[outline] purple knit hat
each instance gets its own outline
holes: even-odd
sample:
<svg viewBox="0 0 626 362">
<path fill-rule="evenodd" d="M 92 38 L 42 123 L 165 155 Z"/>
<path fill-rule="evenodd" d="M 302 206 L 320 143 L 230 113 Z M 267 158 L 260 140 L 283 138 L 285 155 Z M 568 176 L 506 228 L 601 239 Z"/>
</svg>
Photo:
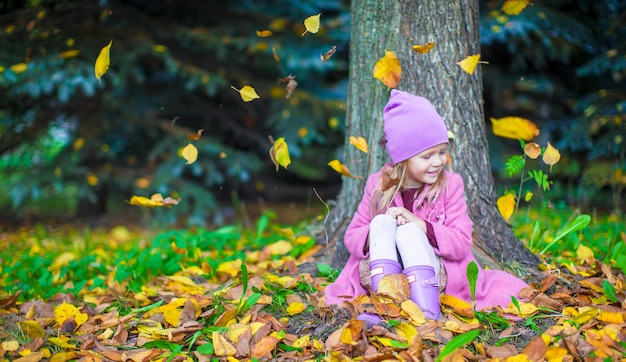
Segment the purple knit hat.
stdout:
<svg viewBox="0 0 626 362">
<path fill-rule="evenodd" d="M 444 143 L 448 143 L 448 134 L 446 125 L 441 117 L 427 99 L 394 89 L 391 92 L 389 100 L 383 111 L 384 130 L 386 141 L 386 147 L 393 164 L 406 160 L 417 154 L 434 146 Z"/>
</svg>

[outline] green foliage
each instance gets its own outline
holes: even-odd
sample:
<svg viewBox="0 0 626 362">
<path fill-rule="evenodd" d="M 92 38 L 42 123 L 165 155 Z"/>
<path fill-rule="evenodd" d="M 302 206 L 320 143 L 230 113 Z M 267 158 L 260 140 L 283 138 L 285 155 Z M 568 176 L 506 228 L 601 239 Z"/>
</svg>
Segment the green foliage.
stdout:
<svg viewBox="0 0 626 362">
<path fill-rule="evenodd" d="M 472 301 L 476 300 L 475 299 L 476 282 L 477 282 L 479 270 L 477 264 L 473 261 L 468 264 L 467 269 L 467 275 Z"/>
<path fill-rule="evenodd" d="M 465 333 L 457 335 L 454 337 L 444 345 L 439 354 L 435 360 L 437 362 L 441 361 L 444 357 L 452 353 L 458 349 L 461 348 L 472 341 L 480 334 L 480 330 L 475 329 Z"/>
</svg>

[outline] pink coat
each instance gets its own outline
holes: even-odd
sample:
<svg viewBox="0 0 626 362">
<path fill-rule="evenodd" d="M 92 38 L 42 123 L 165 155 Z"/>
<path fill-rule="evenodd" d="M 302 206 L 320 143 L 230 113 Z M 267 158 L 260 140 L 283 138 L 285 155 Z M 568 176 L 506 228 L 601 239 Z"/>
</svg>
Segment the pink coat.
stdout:
<svg viewBox="0 0 626 362">
<path fill-rule="evenodd" d="M 472 240 L 472 222 L 467 213 L 467 208 L 464 196 L 464 186 L 462 178 L 457 174 L 445 171 L 446 186 L 435 203 L 413 210 L 414 214 L 431 223 L 437 243 L 435 253 L 441 257 L 447 275 L 446 294 L 453 295 L 465 301 L 472 302 L 466 272 L 467 265 L 473 260 L 478 265 L 471 250 Z M 348 261 L 335 282 L 325 287 L 326 304 L 341 304 L 343 300 L 350 300 L 358 295 L 367 294 L 360 282 L 359 271 L 359 261 L 370 256 L 363 251 L 368 238 L 371 219 L 369 204 L 375 187 L 380 187 L 382 170 L 367 178 L 364 195 L 345 233 L 344 243 L 350 254 Z M 497 270 L 483 270 L 480 266 L 475 291 L 476 310 L 480 310 L 498 305 L 506 308 L 511 301 L 511 296 L 517 297 L 520 290 L 528 286 L 525 282 L 510 274 Z M 391 206 L 403 206 L 402 196 L 398 193 L 393 200 Z"/>
</svg>

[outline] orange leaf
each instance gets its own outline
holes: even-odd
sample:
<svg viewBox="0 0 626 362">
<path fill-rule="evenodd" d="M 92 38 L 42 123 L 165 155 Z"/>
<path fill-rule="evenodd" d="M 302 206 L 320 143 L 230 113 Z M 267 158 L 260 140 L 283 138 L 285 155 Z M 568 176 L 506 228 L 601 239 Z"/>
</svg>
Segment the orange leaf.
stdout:
<svg viewBox="0 0 626 362">
<path fill-rule="evenodd" d="M 458 65 L 467 73 L 471 75 L 473 74 L 480 60 L 480 54 L 475 54 L 477 55 L 472 55 L 467 57 L 461 61 L 457 62 Z"/>
<path fill-rule="evenodd" d="M 529 4 L 533 4 L 531 0 L 506 0 L 503 5 L 502 7 L 502 11 L 508 15 L 517 15 L 523 11 Z"/>
<path fill-rule="evenodd" d="M 557 163 L 558 163 L 561 157 L 560 152 L 555 148 L 548 142 L 547 146 L 542 157 L 542 160 L 548 165 L 550 165 L 550 171 L 552 170 L 552 166 Z"/>
<path fill-rule="evenodd" d="M 515 202 L 516 204 L 515 196 L 511 194 L 507 194 L 502 196 L 497 199 L 497 206 L 500 213 L 507 222 L 513 214 L 515 209 Z"/>
<path fill-rule="evenodd" d="M 251 352 L 251 358 L 260 358 L 265 356 L 269 354 L 275 349 L 279 341 L 279 339 L 273 336 L 269 335 L 264 337 L 256 344 Z"/>
<path fill-rule="evenodd" d="M 203 129 L 199 129 L 196 134 L 189 134 L 188 137 L 189 140 L 196 141 L 200 139 L 201 137 L 202 132 L 204 131 Z"/>
<path fill-rule="evenodd" d="M 474 315 L 473 307 L 467 302 L 456 297 L 452 295 L 445 294 L 440 295 L 440 300 L 441 304 L 451 307 L 455 313 L 461 316 L 466 317 L 473 317 Z"/>
<path fill-rule="evenodd" d="M 360 178 L 361 180 L 361 177 L 352 175 L 346 166 L 340 163 L 341 162 L 337 160 L 333 160 L 328 163 L 329 166 L 342 175 L 345 176 L 353 178 Z"/>
<path fill-rule="evenodd" d="M 261 31 L 257 30 L 256 33 L 257 36 L 260 37 L 269 37 L 273 35 L 272 31 L 270 30 L 265 30 Z"/>
<path fill-rule="evenodd" d="M 513 139 L 521 139 L 525 141 L 529 141 L 540 134 L 538 127 L 531 121 L 527 119 L 519 117 L 505 117 L 498 119 L 494 118 L 490 118 L 492 125 L 492 130 L 494 135 L 501 137 Z"/>
<path fill-rule="evenodd" d="M 423 54 L 428 53 L 429 51 L 433 49 L 436 43 L 434 42 L 429 42 L 423 45 L 413 45 L 412 48 L 414 51 Z"/>
<path fill-rule="evenodd" d="M 524 148 L 524 152 L 528 157 L 532 159 L 536 159 L 541 153 L 541 148 L 538 144 L 534 142 L 531 142 L 526 144 Z"/>
<path fill-rule="evenodd" d="M 389 88 L 396 88 L 400 81 L 402 73 L 402 69 L 399 60 L 396 56 L 394 52 L 390 51 L 385 51 L 385 56 L 377 61 L 374 67 L 373 73 L 373 77 L 381 81 Z"/>
<path fill-rule="evenodd" d="M 324 61 L 325 61 L 331 58 L 334 54 L 336 51 L 336 46 L 333 46 L 332 48 L 322 55 L 320 57 L 321 60 Z"/>
<path fill-rule="evenodd" d="M 365 153 L 368 153 L 368 146 L 367 142 L 364 138 L 359 136 L 359 137 L 350 136 L 349 139 L 349 143 L 353 145 L 359 150 Z"/>
</svg>

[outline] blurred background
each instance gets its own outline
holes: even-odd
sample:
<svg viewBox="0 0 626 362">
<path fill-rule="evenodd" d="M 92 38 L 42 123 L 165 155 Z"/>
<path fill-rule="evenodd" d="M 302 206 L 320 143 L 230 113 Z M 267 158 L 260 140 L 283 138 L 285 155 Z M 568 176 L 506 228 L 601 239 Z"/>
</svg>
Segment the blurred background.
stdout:
<svg viewBox="0 0 626 362">
<path fill-rule="evenodd" d="M 221 225 L 270 208 L 288 220 L 317 215 L 341 188 L 341 176 L 327 165 L 330 160 L 343 158 L 350 27 L 349 1 L 329 0 L 217 1 L 165 0 L 85 1 L 5 0 L 0 3 L 0 218 L 3 227 L 40 220 L 99 217 L 112 214 L 132 221 L 134 217 L 164 225 Z M 519 180 L 507 177 L 506 159 L 522 152 L 518 141 L 492 136 L 489 117 L 520 116 L 531 120 L 542 130 L 536 141 L 544 147 L 548 141 L 560 150 L 563 159 L 548 173 L 554 182 L 549 191 L 531 201 L 602 212 L 623 212 L 626 181 L 626 25 L 626 2 L 614 0 L 583 1 L 537 0 L 516 17 L 502 13 L 502 1 L 481 1 L 481 32 L 485 111 L 492 165 L 498 191 L 519 187 Z M 126 202 L 134 195 L 149 196 L 155 193 L 182 199 L 179 205 L 169 208 L 141 209 Z M 277 171 L 268 154 L 272 141 L 284 136 L 293 163 Z M 100 81 L 94 76 L 94 63 L 99 53 L 112 39 L 110 68 Z M 180 151 L 191 141 L 199 149 L 198 161 L 186 166 Z M 303 20 L 321 12 L 321 28 L 317 34 L 306 34 Z M 244 103 L 237 91 L 247 84 L 255 88 L 261 99 Z M 335 46 L 337 51 L 326 61 L 319 58 Z M 286 86 L 289 76 L 298 83 L 294 90 Z M 369 140 L 372 148 L 378 140 Z"/>
</svg>

